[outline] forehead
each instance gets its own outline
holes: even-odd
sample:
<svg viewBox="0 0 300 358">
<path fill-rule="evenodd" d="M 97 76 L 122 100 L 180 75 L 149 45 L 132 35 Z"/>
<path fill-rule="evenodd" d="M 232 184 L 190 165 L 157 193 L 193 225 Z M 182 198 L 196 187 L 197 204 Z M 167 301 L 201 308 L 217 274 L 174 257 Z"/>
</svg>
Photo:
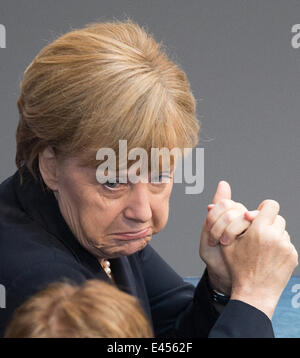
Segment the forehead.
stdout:
<svg viewBox="0 0 300 358">
<path fill-rule="evenodd" d="M 91 155 L 81 156 L 78 160 L 83 166 L 85 165 L 97 168 L 100 165 L 105 163 L 121 171 L 124 168 L 130 168 L 134 164 L 139 164 L 146 167 L 150 170 L 157 169 L 161 170 L 170 166 L 170 168 L 174 168 L 178 159 L 182 156 L 182 152 L 179 148 L 176 152 L 170 152 L 167 150 L 164 152 L 153 152 L 145 151 L 143 155 L 137 154 L 133 156 L 136 159 L 128 159 L 128 154 L 121 153 L 115 152 L 111 152 L 102 156 L 100 160 L 98 155 L 93 156 Z M 141 147 L 136 149 L 142 149 Z"/>
<path fill-rule="evenodd" d="M 173 173 L 175 167 L 179 158 L 181 158 L 183 154 L 181 149 L 177 148 L 169 149 L 165 147 L 161 148 L 150 148 L 150 150 L 146 150 L 142 148 L 136 148 L 144 150 L 135 152 L 134 155 L 130 155 L 130 149 L 125 154 L 120 151 L 116 152 L 112 148 L 107 152 L 102 152 L 100 157 L 97 152 L 92 158 L 91 152 L 86 153 L 77 157 L 77 161 L 82 168 L 91 168 L 90 175 L 96 175 L 96 172 L 102 173 L 101 176 L 113 176 L 126 177 L 130 172 L 138 176 L 145 177 L 145 174 L 154 173 Z M 127 158 L 135 158 L 134 160 Z"/>
</svg>

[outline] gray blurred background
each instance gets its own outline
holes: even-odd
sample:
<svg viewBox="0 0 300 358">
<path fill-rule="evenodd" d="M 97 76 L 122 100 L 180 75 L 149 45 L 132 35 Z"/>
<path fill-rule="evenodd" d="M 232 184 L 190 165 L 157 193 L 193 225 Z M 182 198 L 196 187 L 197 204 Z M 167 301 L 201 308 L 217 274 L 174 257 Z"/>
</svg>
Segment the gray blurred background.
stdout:
<svg viewBox="0 0 300 358">
<path fill-rule="evenodd" d="M 202 125 L 199 147 L 205 148 L 205 176 L 204 191 L 198 195 L 185 195 L 185 184 L 175 184 L 171 199 L 169 221 L 164 230 L 153 238 L 152 244 L 178 273 L 185 276 L 198 276 L 205 268 L 198 255 L 201 226 L 207 214 L 206 205 L 211 202 L 219 180 L 227 180 L 231 185 L 234 200 L 244 203 L 252 211 L 263 200 L 270 197 L 281 203 L 281 215 L 287 219 L 287 229 L 296 247 L 300 251 L 299 229 L 300 185 L 299 175 L 300 163 L 300 49 L 294 49 L 291 44 L 292 34 L 291 29 L 294 24 L 300 23 L 300 2 L 296 0 L 250 0 L 84 0 L 38 0 L 0 0 L 0 23 L 6 26 L 6 48 L 0 49 L 0 182 L 14 172 L 15 134 L 18 118 L 16 103 L 23 72 L 32 59 L 46 44 L 65 32 L 93 21 L 125 20 L 127 16 L 144 27 L 167 46 L 170 58 L 182 67 L 189 79 L 192 90 L 197 100 L 197 113 Z M 294 274 L 300 274 L 299 266 Z"/>
</svg>

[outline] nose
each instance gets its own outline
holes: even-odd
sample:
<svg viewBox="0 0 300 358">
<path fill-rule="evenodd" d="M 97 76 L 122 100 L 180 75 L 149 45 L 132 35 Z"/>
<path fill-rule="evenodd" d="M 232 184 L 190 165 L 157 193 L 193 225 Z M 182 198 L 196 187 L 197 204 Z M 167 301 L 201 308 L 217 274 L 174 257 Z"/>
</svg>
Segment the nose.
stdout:
<svg viewBox="0 0 300 358">
<path fill-rule="evenodd" d="M 149 191 L 147 187 L 147 183 L 138 182 L 138 183 L 132 185 L 132 189 L 125 209 L 124 214 L 127 219 L 133 220 L 141 222 L 146 222 L 150 220 L 152 216 L 152 212 L 150 202 L 150 195 Z"/>
</svg>

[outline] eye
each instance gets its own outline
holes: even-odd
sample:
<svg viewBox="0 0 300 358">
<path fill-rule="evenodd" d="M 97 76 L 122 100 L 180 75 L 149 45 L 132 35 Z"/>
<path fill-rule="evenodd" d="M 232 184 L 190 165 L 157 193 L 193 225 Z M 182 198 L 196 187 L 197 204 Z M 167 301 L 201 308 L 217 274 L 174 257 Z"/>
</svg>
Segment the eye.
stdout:
<svg viewBox="0 0 300 358">
<path fill-rule="evenodd" d="M 152 180 L 151 178 L 151 182 L 155 184 L 162 184 L 165 182 L 161 181 L 165 178 L 166 179 L 170 179 L 171 177 L 170 175 L 165 173 L 162 173 L 157 176 L 154 176 Z M 169 182 L 169 180 L 166 180 L 165 183 Z"/>
<path fill-rule="evenodd" d="M 107 181 L 107 182 L 103 184 L 105 186 L 109 188 L 116 188 L 119 183 L 116 182 L 116 183 L 111 182 Z"/>
<path fill-rule="evenodd" d="M 103 186 L 110 190 L 118 189 L 122 187 L 122 186 L 126 186 L 128 184 L 124 183 L 120 183 L 117 178 L 116 181 L 111 181 L 107 180 L 106 182 L 102 184 Z"/>
</svg>

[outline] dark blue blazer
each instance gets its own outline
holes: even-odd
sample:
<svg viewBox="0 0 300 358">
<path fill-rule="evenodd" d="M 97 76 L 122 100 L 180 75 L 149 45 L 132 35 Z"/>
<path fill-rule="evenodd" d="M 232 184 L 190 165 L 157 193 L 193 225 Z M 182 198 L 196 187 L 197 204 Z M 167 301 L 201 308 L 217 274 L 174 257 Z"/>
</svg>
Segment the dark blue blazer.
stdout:
<svg viewBox="0 0 300 358">
<path fill-rule="evenodd" d="M 32 295 L 52 282 L 66 280 L 79 284 L 89 279 L 109 280 L 96 258 L 80 245 L 67 225 L 61 214 L 55 197 L 51 191 L 43 189 L 40 183 L 34 179 L 26 168 L 21 185 L 19 172 L 8 178 L 0 185 L 0 284 L 6 288 L 6 308 L 0 308 L 0 335 L 3 335 L 15 309 Z M 184 281 L 158 254 L 149 244 L 144 249 L 132 255 L 111 260 L 111 266 L 117 286 L 122 290 L 138 298 L 154 329 L 155 337 L 274 337 L 271 321 L 263 312 L 243 302 L 231 299 L 220 315 L 212 304 L 211 296 L 207 283 L 208 278 L 206 269 L 196 289 Z"/>
</svg>

